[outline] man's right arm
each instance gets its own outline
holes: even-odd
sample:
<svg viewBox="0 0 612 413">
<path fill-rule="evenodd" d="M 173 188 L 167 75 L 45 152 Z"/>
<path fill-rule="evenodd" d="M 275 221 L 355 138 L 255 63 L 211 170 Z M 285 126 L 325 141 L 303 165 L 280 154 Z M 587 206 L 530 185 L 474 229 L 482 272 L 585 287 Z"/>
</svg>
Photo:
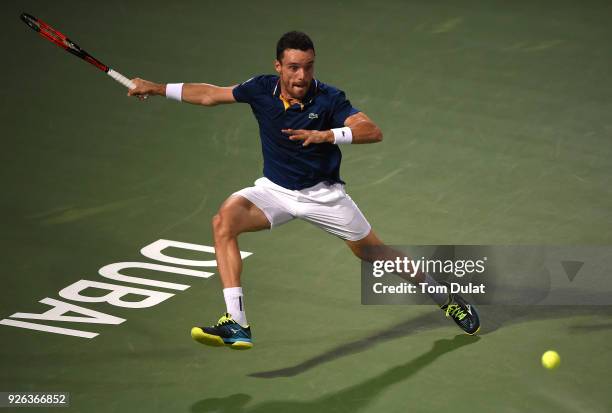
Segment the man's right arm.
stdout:
<svg viewBox="0 0 612 413">
<path fill-rule="evenodd" d="M 214 106 L 220 104 L 236 103 L 232 91 L 235 86 L 225 87 L 221 87 L 209 84 L 201 83 L 185 83 L 182 88 L 182 93 L 181 100 L 188 103 L 206 106 Z M 137 78 L 131 80 L 137 87 L 128 91 L 128 96 L 136 96 L 142 99 L 145 96 L 155 95 L 166 96 L 166 84 L 160 84 Z"/>
</svg>

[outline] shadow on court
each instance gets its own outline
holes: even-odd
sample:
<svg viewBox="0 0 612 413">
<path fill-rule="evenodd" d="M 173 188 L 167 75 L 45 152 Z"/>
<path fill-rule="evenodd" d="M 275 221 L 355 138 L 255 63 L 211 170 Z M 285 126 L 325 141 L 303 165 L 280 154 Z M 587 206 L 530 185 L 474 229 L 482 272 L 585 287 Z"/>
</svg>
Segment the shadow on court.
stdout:
<svg viewBox="0 0 612 413">
<path fill-rule="evenodd" d="M 461 334 L 451 339 L 441 339 L 436 341 L 430 350 L 418 357 L 404 364 L 392 368 L 377 376 L 358 384 L 328 395 L 323 396 L 311 401 L 293 401 L 287 400 L 267 401 L 248 407 L 244 406 L 251 400 L 251 396 L 244 394 L 236 394 L 223 398 L 211 398 L 198 401 L 191 408 L 192 413 L 217 412 L 231 412 L 246 413 L 269 412 L 327 412 L 348 411 L 355 412 L 363 409 L 387 388 L 411 377 L 435 361 L 444 354 L 449 353 L 467 345 L 477 342 L 480 338 L 476 336 L 469 336 Z"/>
<path fill-rule="evenodd" d="M 310 369 L 343 357 L 364 351 L 387 341 L 415 334 L 420 332 L 452 326 L 452 321 L 446 320 L 440 312 L 432 307 L 431 312 L 409 320 L 350 343 L 343 344 L 293 366 L 280 369 L 248 374 L 252 377 L 263 378 L 290 377 L 298 375 Z M 479 335 L 484 336 L 492 333 L 504 326 L 539 320 L 566 318 L 580 316 L 593 316 L 612 317 L 612 307 L 608 306 L 481 306 L 480 311 L 482 327 Z M 579 326 L 571 326 L 572 332 L 585 332 L 612 329 L 612 323 Z"/>
</svg>

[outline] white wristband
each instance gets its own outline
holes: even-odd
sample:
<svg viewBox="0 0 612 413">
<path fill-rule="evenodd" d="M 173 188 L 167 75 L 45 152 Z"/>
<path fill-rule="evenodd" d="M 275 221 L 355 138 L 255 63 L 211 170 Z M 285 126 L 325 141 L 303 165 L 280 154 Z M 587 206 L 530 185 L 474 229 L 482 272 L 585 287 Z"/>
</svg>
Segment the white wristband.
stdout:
<svg viewBox="0 0 612 413">
<path fill-rule="evenodd" d="M 181 102 L 182 100 L 182 93 L 183 83 L 169 83 L 166 87 L 166 96 L 168 99 L 172 99 Z"/>
<path fill-rule="evenodd" d="M 339 128 L 331 129 L 334 135 L 334 144 L 351 144 L 353 136 L 350 127 L 341 127 L 343 128 Z"/>
</svg>

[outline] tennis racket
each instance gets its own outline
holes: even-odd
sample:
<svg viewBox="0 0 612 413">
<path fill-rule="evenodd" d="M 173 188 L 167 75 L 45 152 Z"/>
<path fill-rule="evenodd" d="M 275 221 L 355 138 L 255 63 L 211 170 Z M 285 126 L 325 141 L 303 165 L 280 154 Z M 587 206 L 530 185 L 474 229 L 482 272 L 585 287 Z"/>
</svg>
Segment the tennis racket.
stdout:
<svg viewBox="0 0 612 413">
<path fill-rule="evenodd" d="M 103 71 L 115 80 L 124 86 L 133 90 L 136 86 L 133 82 L 118 72 L 112 69 L 92 56 L 75 43 L 68 38 L 63 34 L 44 22 L 26 13 L 22 13 L 20 17 L 28 26 L 40 34 L 43 38 L 48 40 L 72 54 L 84 60 Z"/>
</svg>

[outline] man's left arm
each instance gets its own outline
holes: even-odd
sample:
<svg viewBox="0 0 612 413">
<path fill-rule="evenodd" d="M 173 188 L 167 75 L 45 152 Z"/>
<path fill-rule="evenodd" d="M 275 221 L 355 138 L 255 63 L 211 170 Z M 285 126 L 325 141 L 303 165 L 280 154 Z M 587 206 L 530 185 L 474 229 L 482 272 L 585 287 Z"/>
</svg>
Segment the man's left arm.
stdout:
<svg viewBox="0 0 612 413">
<path fill-rule="evenodd" d="M 382 141 L 383 137 L 382 131 L 378 127 L 369 117 L 361 111 L 346 118 L 344 125 L 350 129 L 352 136 L 351 144 L 359 144 L 374 143 Z M 290 140 L 299 140 L 303 141 L 303 146 L 307 146 L 312 143 L 336 143 L 336 140 L 333 129 L 321 131 L 313 130 L 301 130 L 285 129 L 281 132 L 288 134 Z"/>
<path fill-rule="evenodd" d="M 352 134 L 352 144 L 376 143 L 382 141 L 383 137 L 382 131 L 378 127 L 364 112 L 359 112 L 348 117 L 344 123 L 345 127 L 350 127 Z"/>
</svg>

